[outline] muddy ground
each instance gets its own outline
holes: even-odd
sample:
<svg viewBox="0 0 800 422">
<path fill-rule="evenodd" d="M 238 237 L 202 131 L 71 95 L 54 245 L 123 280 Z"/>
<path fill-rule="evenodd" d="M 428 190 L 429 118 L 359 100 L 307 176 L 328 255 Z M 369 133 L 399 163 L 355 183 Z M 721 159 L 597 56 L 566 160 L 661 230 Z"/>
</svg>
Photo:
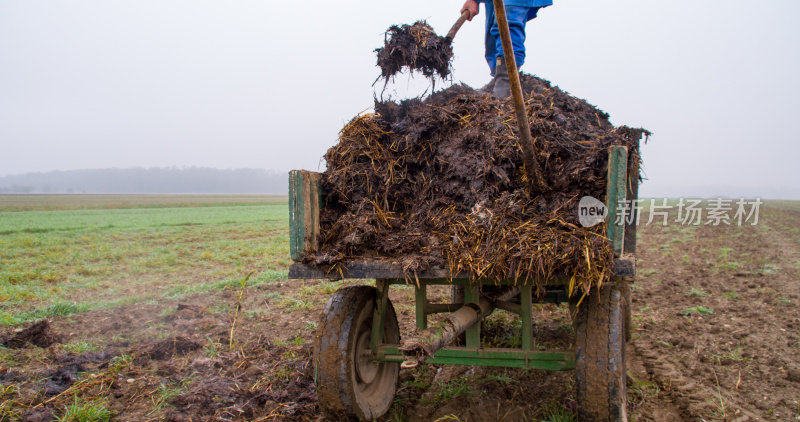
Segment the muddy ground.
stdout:
<svg viewBox="0 0 800 422">
<path fill-rule="evenodd" d="M 49 329 L 37 328 L 53 341 L 39 346 L 8 343 L 1 351 L 2 410 L 9 420 L 47 421 L 61 415 L 78 397 L 79 403 L 102 403 L 113 412 L 113 420 L 129 421 L 276 420 L 319 420 L 310 364 L 310 345 L 323 304 L 340 283 L 282 280 L 244 290 L 226 289 L 175 300 L 132 305 L 51 319 Z M 643 225 L 640 230 L 637 279 L 633 289 L 633 337 L 629 345 L 629 412 L 633 421 L 748 420 L 800 420 L 800 283 L 800 211 L 772 204 L 762 208 L 758 225 L 733 226 Z M 394 405 L 385 420 L 546 420 L 575 412 L 573 372 L 556 372 L 430 366 L 402 372 Z M 538 305 L 534 313 L 536 342 L 543 347 L 571 348 L 572 327 L 565 306 Z M 513 317 L 498 312 L 486 324 L 485 344 L 500 345 L 512 343 L 518 330 Z M 413 289 L 400 287 L 390 292 L 400 320 L 402 336 L 413 328 Z M 3 329 L 3 339 L 8 340 L 26 326 Z M 444 289 L 435 292 L 443 300 Z"/>
</svg>

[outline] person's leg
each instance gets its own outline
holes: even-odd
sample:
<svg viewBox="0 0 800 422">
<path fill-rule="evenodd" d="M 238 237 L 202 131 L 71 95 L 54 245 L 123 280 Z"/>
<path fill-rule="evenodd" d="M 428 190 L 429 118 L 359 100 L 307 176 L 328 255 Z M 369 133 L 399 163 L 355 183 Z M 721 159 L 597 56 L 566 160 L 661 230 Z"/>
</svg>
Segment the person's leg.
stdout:
<svg viewBox="0 0 800 422">
<path fill-rule="evenodd" d="M 524 42 L 526 37 L 525 28 L 529 16 L 535 17 L 537 8 L 532 8 L 517 6 L 506 6 L 506 12 L 512 44 L 516 61 L 517 67 L 521 67 L 524 63 L 525 59 L 525 47 Z M 490 37 L 495 41 L 495 50 L 497 56 L 506 56 L 503 51 L 501 38 L 499 35 L 499 29 L 493 11 L 493 6 L 487 3 L 487 10 L 492 8 L 492 24 L 487 33 L 487 43 Z"/>
<path fill-rule="evenodd" d="M 485 38 L 485 58 L 490 69 L 490 75 L 495 77 L 495 69 L 497 56 L 499 51 L 497 48 L 499 38 L 495 35 L 492 35 L 492 27 L 496 25 L 493 3 L 489 2 L 484 4 L 486 13 Z"/>
</svg>

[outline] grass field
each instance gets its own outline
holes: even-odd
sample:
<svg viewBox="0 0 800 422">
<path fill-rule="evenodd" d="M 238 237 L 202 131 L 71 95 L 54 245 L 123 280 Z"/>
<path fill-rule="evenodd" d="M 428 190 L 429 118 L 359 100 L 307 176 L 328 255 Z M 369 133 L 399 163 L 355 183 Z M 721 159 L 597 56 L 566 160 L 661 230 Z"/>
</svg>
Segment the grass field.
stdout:
<svg viewBox="0 0 800 422">
<path fill-rule="evenodd" d="M 104 196 L 0 196 L 0 263 L 0 324 L 15 324 L 47 316 L 62 315 L 98 308 L 185 295 L 239 279 L 255 270 L 254 283 L 285 277 L 288 260 L 288 216 L 285 196 L 135 196 L 113 195 Z"/>
</svg>

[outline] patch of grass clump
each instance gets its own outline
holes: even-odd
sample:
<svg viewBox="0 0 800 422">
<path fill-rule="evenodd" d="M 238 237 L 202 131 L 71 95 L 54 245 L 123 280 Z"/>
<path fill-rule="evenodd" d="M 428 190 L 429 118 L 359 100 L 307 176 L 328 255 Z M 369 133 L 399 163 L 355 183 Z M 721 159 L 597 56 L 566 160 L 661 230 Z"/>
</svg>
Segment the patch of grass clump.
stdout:
<svg viewBox="0 0 800 422">
<path fill-rule="evenodd" d="M 206 356 L 213 359 L 218 358 L 221 345 L 220 342 L 215 341 L 208 336 L 208 341 L 207 345 L 203 347 L 203 351 Z"/>
<path fill-rule="evenodd" d="M 713 310 L 704 306 L 697 306 L 695 307 L 689 308 L 683 311 L 683 315 L 689 316 L 695 313 L 697 313 L 701 315 L 709 315 L 714 313 Z"/>
<path fill-rule="evenodd" d="M 427 404 L 433 404 L 452 399 L 461 396 L 466 395 L 470 393 L 470 384 L 474 381 L 469 377 L 460 377 L 446 383 L 438 383 L 434 385 L 438 387 L 434 397 L 430 399 L 424 399 L 421 401 Z"/>
<path fill-rule="evenodd" d="M 493 381 L 497 382 L 501 384 L 510 384 L 512 383 L 516 380 L 510 376 L 506 373 L 502 373 L 498 374 L 488 374 L 485 379 L 488 381 Z"/>
<path fill-rule="evenodd" d="M 110 420 L 112 416 L 112 412 L 106 408 L 105 403 L 101 401 L 82 401 L 76 396 L 73 403 L 65 408 L 65 414 L 56 419 L 60 422 L 105 422 Z"/>
<path fill-rule="evenodd" d="M 639 380 L 629 374 L 631 382 L 629 385 L 629 391 L 631 391 L 638 402 L 643 402 L 648 399 L 657 396 L 660 391 L 658 384 L 649 381 Z"/>
<path fill-rule="evenodd" d="M 729 262 L 724 262 L 717 265 L 718 270 L 719 269 L 728 270 L 735 270 L 741 268 L 742 266 L 739 262 L 733 261 L 727 261 Z"/>
<path fill-rule="evenodd" d="M 85 304 L 78 304 L 74 302 L 57 302 L 39 311 L 41 317 L 45 317 L 66 316 L 89 310 L 89 306 Z M 37 314 L 37 311 L 33 312 Z"/>
<path fill-rule="evenodd" d="M 286 297 L 279 302 L 277 305 L 287 311 L 312 310 L 314 304 L 309 301 L 295 298 L 291 297 Z"/>
<path fill-rule="evenodd" d="M 97 345 L 86 341 L 77 340 L 72 342 L 61 345 L 61 348 L 66 351 L 78 354 L 86 353 L 92 351 L 97 350 Z"/>
<path fill-rule="evenodd" d="M 542 419 L 542 422 L 577 422 L 577 416 L 566 408 L 565 406 L 556 403 L 552 403 L 546 407 L 544 411 L 545 419 Z"/>
<path fill-rule="evenodd" d="M 744 361 L 749 359 L 742 355 L 743 347 L 740 346 L 727 352 L 718 354 L 712 354 L 712 358 L 718 363 L 722 361 Z"/>
<path fill-rule="evenodd" d="M 113 357 L 110 361 L 108 366 L 109 370 L 112 374 L 117 374 L 126 369 L 130 368 L 133 362 L 133 357 L 127 353 L 123 353 L 123 354 Z"/>
<path fill-rule="evenodd" d="M 154 407 L 150 414 L 154 413 L 168 405 L 171 400 L 182 394 L 186 390 L 180 386 L 172 386 L 164 384 L 160 384 L 153 396 L 152 400 Z"/>
<path fill-rule="evenodd" d="M 701 289 L 696 288 L 692 287 L 687 294 L 690 296 L 700 297 L 704 297 L 709 295 L 707 293 Z"/>
<path fill-rule="evenodd" d="M 767 275 L 771 275 L 776 273 L 781 269 L 778 265 L 772 264 L 764 264 L 763 266 L 753 272 L 756 274 Z"/>
</svg>

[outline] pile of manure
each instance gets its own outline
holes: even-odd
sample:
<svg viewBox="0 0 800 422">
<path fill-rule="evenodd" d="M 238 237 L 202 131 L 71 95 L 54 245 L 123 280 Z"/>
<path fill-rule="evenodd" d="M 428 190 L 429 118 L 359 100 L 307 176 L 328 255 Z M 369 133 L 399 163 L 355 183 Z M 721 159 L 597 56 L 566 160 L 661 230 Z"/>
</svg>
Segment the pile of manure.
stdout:
<svg viewBox="0 0 800 422">
<path fill-rule="evenodd" d="M 387 81 L 402 71 L 404 67 L 421 72 L 425 77 L 430 78 L 436 75 L 445 80 L 451 73 L 451 63 L 453 56 L 452 40 L 446 37 L 438 36 L 431 27 L 424 21 L 419 21 L 411 25 L 393 25 L 385 33 L 384 47 L 376 49 L 377 57 L 377 65 L 381 70 L 381 78 Z"/>
<path fill-rule="evenodd" d="M 613 127 L 606 113 L 537 77 L 521 74 L 535 152 L 546 179 L 547 188 L 532 188 L 527 182 L 512 103 L 460 84 L 436 92 L 424 99 L 376 102 L 375 113 L 357 116 L 340 131 L 339 142 L 326 153 L 327 168 L 321 179 L 323 201 L 320 218 L 320 249 L 306 254 L 303 261 L 330 271 L 345 270 L 349 261 L 384 260 L 400 264 L 408 280 L 414 280 L 416 274 L 432 268 L 445 268 L 454 273 L 469 273 L 473 278 L 531 280 L 538 286 L 555 274 L 569 277 L 585 293 L 611 276 L 613 252 L 603 224 L 588 228 L 579 225 L 577 203 L 585 195 L 605 199 L 608 150 L 611 145 L 626 146 L 634 163 L 639 164 L 639 140 L 650 132 L 625 126 Z"/>
</svg>

